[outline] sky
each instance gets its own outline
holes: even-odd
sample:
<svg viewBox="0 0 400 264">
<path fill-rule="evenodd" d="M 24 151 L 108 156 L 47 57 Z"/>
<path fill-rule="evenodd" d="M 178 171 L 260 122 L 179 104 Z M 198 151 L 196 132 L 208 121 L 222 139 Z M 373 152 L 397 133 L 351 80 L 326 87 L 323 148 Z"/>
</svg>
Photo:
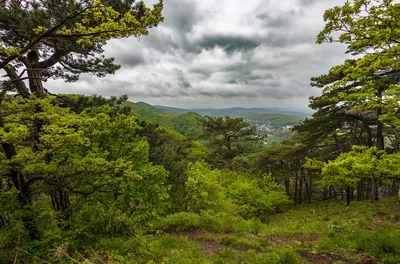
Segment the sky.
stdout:
<svg viewBox="0 0 400 264">
<path fill-rule="evenodd" d="M 132 102 L 142 101 L 152 104 L 186 108 L 266 107 L 307 108 L 310 96 L 318 96 L 322 91 L 310 86 L 310 78 L 326 73 L 332 66 L 340 64 L 346 59 L 345 46 L 341 44 L 315 44 L 317 34 L 324 27 L 323 14 L 326 9 L 342 4 L 343 0 L 171 0 L 164 0 L 164 22 L 157 27 L 150 29 L 149 35 L 138 38 L 119 39 L 110 41 L 105 48 L 106 56 L 114 57 L 116 63 L 122 66 L 116 74 L 101 78 L 83 74 L 77 83 L 65 83 L 60 80 L 48 82 L 49 90 L 54 93 L 98 94 L 106 96 L 127 94 Z M 146 0 L 145 4 L 150 5 L 156 0 Z"/>
</svg>

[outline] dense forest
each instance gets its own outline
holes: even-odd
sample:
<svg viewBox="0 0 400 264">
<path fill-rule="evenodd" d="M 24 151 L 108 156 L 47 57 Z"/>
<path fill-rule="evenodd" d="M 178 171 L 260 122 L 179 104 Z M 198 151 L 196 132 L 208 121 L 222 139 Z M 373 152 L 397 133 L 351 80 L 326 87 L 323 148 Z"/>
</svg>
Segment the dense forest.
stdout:
<svg viewBox="0 0 400 264">
<path fill-rule="evenodd" d="M 45 85 L 47 79 L 63 79 L 68 82 L 77 81 L 82 73 L 89 73 L 101 78 L 120 69 L 111 58 L 105 57 L 103 48 L 109 40 L 148 35 L 149 29 L 163 22 L 163 0 L 148 8 L 142 2 L 113 0 L 57 1 L 52 0 L 0 1 L 0 66 L 4 76 L 1 80 L 0 113 L 0 263 L 400 263 L 400 206 L 396 203 L 400 182 L 400 105 L 400 4 L 392 0 L 374 1 L 354 0 L 328 10 L 323 15 L 325 26 L 317 37 L 317 44 L 340 42 L 353 57 L 336 66 L 324 75 L 311 78 L 312 86 L 321 88 L 321 96 L 310 97 L 310 106 L 315 114 L 301 121 L 296 117 L 284 116 L 287 120 L 277 126 L 295 125 L 284 134 L 291 137 L 272 146 L 262 143 L 263 137 L 248 119 L 261 120 L 266 116 L 259 113 L 248 113 L 244 116 L 200 115 L 192 112 L 172 114 L 165 109 L 129 102 L 127 95 L 111 97 L 57 94 L 51 93 L 53 87 Z M 283 117 L 276 115 L 267 117 L 273 122 Z"/>
</svg>

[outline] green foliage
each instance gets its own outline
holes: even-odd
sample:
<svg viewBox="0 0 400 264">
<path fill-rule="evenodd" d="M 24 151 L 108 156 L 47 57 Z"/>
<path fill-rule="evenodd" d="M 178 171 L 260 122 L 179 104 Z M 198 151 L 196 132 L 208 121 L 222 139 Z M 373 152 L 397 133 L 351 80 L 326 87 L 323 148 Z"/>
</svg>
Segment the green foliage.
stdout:
<svg viewBox="0 0 400 264">
<path fill-rule="evenodd" d="M 197 118 L 202 127 L 202 133 L 201 137 L 207 139 L 207 145 L 209 152 L 209 161 L 217 167 L 222 168 L 231 167 L 230 162 L 236 157 L 247 155 L 255 151 L 256 147 L 255 142 L 260 141 L 260 137 L 256 135 L 256 129 L 241 118 L 219 117 L 211 117 L 207 116 L 205 117 Z"/>
<path fill-rule="evenodd" d="M 192 231 L 204 229 L 211 231 L 225 233 L 229 233 L 233 232 L 238 233 L 244 233 L 248 232 L 253 233 L 258 233 L 266 227 L 259 219 L 253 218 L 249 220 L 245 220 L 239 216 L 235 216 L 231 214 L 223 212 L 215 212 L 210 210 L 208 211 L 203 211 L 199 214 L 183 212 L 170 215 L 161 220 L 157 221 L 154 225 L 154 230 L 161 230 L 167 232 L 177 232 Z"/>
<path fill-rule="evenodd" d="M 139 103 L 125 102 L 122 104 L 124 108 L 125 107 L 129 108 L 131 112 L 141 120 L 149 121 L 162 127 L 166 129 L 170 132 L 175 131 L 185 136 L 192 137 L 199 136 L 201 132 L 201 128 L 197 121 L 199 115 L 195 113 L 191 112 L 185 113 L 179 115 L 172 113 L 168 111 L 165 111 L 144 103 Z"/>
<path fill-rule="evenodd" d="M 188 178 L 186 183 L 187 203 L 188 209 L 190 212 L 194 212 L 198 213 L 202 210 L 206 210 L 208 209 L 218 211 L 229 211 L 233 206 L 230 200 L 227 199 L 223 186 L 220 184 L 219 179 L 221 172 L 217 170 L 213 170 L 207 165 L 203 163 L 197 162 L 189 167 L 188 172 Z"/>
<path fill-rule="evenodd" d="M 253 240 L 249 238 L 242 236 L 225 236 L 221 238 L 221 243 L 229 246 L 243 250 L 247 250 L 251 249 L 255 250 L 259 250 L 262 248 L 269 246 L 269 242 L 265 240 Z"/>
<path fill-rule="evenodd" d="M 384 180 L 386 175 L 392 175 L 397 173 L 399 169 L 398 163 L 394 163 L 398 156 L 397 154 L 386 154 L 384 151 L 376 149 L 376 147 L 369 148 L 361 146 L 354 146 L 350 152 L 341 154 L 338 158 L 324 165 L 322 169 L 322 174 L 324 178 L 322 180 L 325 185 L 346 186 L 355 187 L 355 183 L 360 181 L 360 179 L 365 178 Z"/>
<path fill-rule="evenodd" d="M 238 215 L 246 219 L 257 217 L 265 220 L 273 213 L 284 209 L 285 205 L 289 203 L 287 196 L 279 189 L 270 177 L 266 176 L 252 179 L 249 175 L 240 175 L 232 172 L 215 169 L 213 170 L 208 166 L 203 163 L 198 162 L 190 167 L 188 171 L 188 179 L 186 183 L 187 203 L 189 211 L 200 213 L 201 210 L 213 210 L 217 212 L 227 212 Z"/>
<path fill-rule="evenodd" d="M 263 220 L 267 220 L 272 213 L 282 210 L 289 202 L 288 197 L 281 191 L 271 184 L 273 182 L 270 178 L 268 184 L 260 188 L 260 181 L 247 179 L 244 177 L 239 177 L 227 187 L 228 197 L 232 199 L 237 206 L 236 210 L 238 214 L 247 219 L 253 217 L 257 217 Z"/>
<path fill-rule="evenodd" d="M 1 191 L 2 213 L 10 217 L 10 225 L 17 225 L 22 220 L 27 228 L 27 213 L 29 213 L 29 224 L 36 227 L 41 239 L 34 243 L 45 249 L 62 239 L 71 240 L 70 244 L 78 248 L 86 243 L 93 242 L 100 238 L 142 232 L 149 222 L 165 213 L 169 205 L 168 199 L 167 172 L 163 167 L 154 165 L 149 162 L 149 144 L 135 133 L 139 128 L 135 118 L 119 114 L 114 115 L 111 107 L 107 105 L 86 109 L 78 114 L 67 109 L 51 104 L 52 98 L 44 99 L 15 99 L 7 98 L 2 108 L 4 126 L 0 130 L 0 139 L 2 143 L 12 142 L 15 146 L 16 153 L 12 159 L 2 157 L 1 182 L 7 182 L 10 176 L 7 171 L 18 168 L 25 189 L 13 188 L 5 192 Z M 48 199 L 61 190 L 68 201 L 67 206 L 61 209 Z M 40 193 L 29 197 L 32 204 L 19 209 L 17 196 L 23 191 L 27 194 Z M 40 119 L 42 126 L 36 142 L 31 141 L 35 131 L 35 121 Z M 25 238 L 24 232 L 19 232 L 18 236 Z M 41 112 L 34 111 L 38 107 L 42 108 Z M 15 240 L 18 233 L 14 233 Z"/>
<path fill-rule="evenodd" d="M 400 248 L 398 241 L 399 231 L 389 230 L 385 228 L 381 228 L 370 232 L 347 232 L 335 233 L 322 239 L 317 246 L 318 250 L 327 252 L 331 251 L 335 251 L 341 248 L 346 248 L 347 250 L 356 252 L 360 251 L 364 252 L 368 256 L 373 257 L 381 260 L 385 263 L 398 263 L 400 260 L 399 256 Z"/>
<path fill-rule="evenodd" d="M 275 249 L 269 250 L 265 253 L 258 253 L 253 250 L 249 250 L 240 254 L 229 248 L 222 251 L 218 256 L 214 263 L 222 264 L 223 263 L 246 263 L 265 264 L 269 263 L 278 264 L 282 264 L 286 263 L 295 264 L 306 263 L 291 250 L 287 249 Z"/>
<path fill-rule="evenodd" d="M 143 2 L 127 1 L 107 1 L 103 2 L 94 0 L 79 2 L 71 2 L 55 3 L 51 1 L 42 0 L 37 2 L 28 1 L 22 4 L 11 1 L 3 4 L 0 10 L 1 37 L 0 48 L 0 68 L 6 70 L 11 82 L 6 88 L 10 90 L 14 89 L 22 96 L 26 97 L 31 93 L 39 97 L 44 97 L 48 94 L 43 87 L 42 81 L 51 78 L 56 79 L 60 78 L 70 81 L 76 81 L 81 73 L 90 73 L 100 77 L 113 73 L 121 67 L 113 63 L 114 59 L 105 57 L 103 47 L 109 40 L 134 36 L 148 35 L 148 28 L 156 26 L 163 21 L 162 12 L 163 2 L 161 1 L 153 5 L 153 9 L 146 7 Z M 25 84 L 19 78 L 18 70 L 22 65 L 28 76 L 30 93 Z"/>
</svg>

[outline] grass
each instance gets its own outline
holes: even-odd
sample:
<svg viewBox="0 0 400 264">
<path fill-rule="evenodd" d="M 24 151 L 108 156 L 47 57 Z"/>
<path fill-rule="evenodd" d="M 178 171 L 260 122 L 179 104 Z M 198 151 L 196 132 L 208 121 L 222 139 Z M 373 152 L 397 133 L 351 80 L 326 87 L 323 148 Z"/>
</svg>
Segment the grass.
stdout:
<svg viewBox="0 0 400 264">
<path fill-rule="evenodd" d="M 171 215 L 155 224 L 153 234 L 133 237 L 106 239 L 100 241 L 95 248 L 91 248 L 90 263 L 244 263 L 283 263 L 287 264 L 306 263 L 400 263 L 400 206 L 396 204 L 395 199 L 385 199 L 378 202 L 353 202 L 349 207 L 345 207 L 344 203 L 315 203 L 294 208 L 286 213 L 271 216 L 268 223 L 262 223 L 256 219 L 244 220 L 235 216 L 207 211 L 200 214 L 182 213 Z M 80 256 L 74 256 L 77 260 Z"/>
</svg>

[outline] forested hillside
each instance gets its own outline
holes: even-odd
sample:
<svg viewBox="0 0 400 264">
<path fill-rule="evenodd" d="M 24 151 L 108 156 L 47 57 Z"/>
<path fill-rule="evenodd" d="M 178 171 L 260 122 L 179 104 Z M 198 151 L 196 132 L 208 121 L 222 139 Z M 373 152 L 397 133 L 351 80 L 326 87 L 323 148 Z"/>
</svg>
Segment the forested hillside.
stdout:
<svg viewBox="0 0 400 264">
<path fill-rule="evenodd" d="M 131 107 L 132 113 L 141 119 L 150 121 L 160 125 L 165 128 L 176 131 L 185 136 L 199 136 L 201 131 L 199 122 L 195 121 L 201 116 L 199 115 L 218 117 L 223 117 L 227 116 L 237 118 L 242 118 L 247 122 L 256 127 L 257 134 L 265 138 L 265 143 L 269 145 L 279 145 L 283 140 L 288 139 L 292 136 L 290 129 L 295 125 L 299 124 L 303 118 L 298 116 L 303 116 L 307 114 L 299 112 L 293 112 L 297 116 L 293 116 L 282 114 L 277 114 L 273 112 L 280 112 L 283 110 L 265 109 L 247 109 L 243 108 L 221 109 L 197 109 L 189 110 L 158 106 L 154 106 L 141 102 L 135 103 L 127 102 L 123 105 Z M 249 112 L 251 111 L 259 111 L 257 112 Z"/>
<path fill-rule="evenodd" d="M 321 76 L 312 78 L 312 86 L 321 88 L 321 96 L 310 97 L 311 116 L 293 116 L 235 109 L 219 114 L 200 114 L 129 102 L 127 96 L 106 98 L 99 95 L 53 94 L 48 79 L 62 79 L 68 82 L 77 81 L 82 73 L 88 73 L 100 77 L 112 74 L 121 67 L 105 55 L 104 46 L 111 40 L 132 37 L 145 37 L 149 30 L 164 22 L 162 0 L 148 8 L 143 2 L 127 1 L 40 1 L 3 1 L 0 5 L 0 68 L 5 75 L 1 81 L 0 104 L 0 263 L 316 263 L 400 263 L 400 208 L 399 203 L 400 151 L 400 59 L 400 4 L 393 0 L 377 1 L 356 0 L 327 10 L 323 16 L 325 25 L 317 38 L 317 43 L 342 43 L 352 57 Z M 263 144 L 264 137 L 260 132 L 260 126 L 270 130 L 289 138 L 272 146 Z"/>
</svg>

